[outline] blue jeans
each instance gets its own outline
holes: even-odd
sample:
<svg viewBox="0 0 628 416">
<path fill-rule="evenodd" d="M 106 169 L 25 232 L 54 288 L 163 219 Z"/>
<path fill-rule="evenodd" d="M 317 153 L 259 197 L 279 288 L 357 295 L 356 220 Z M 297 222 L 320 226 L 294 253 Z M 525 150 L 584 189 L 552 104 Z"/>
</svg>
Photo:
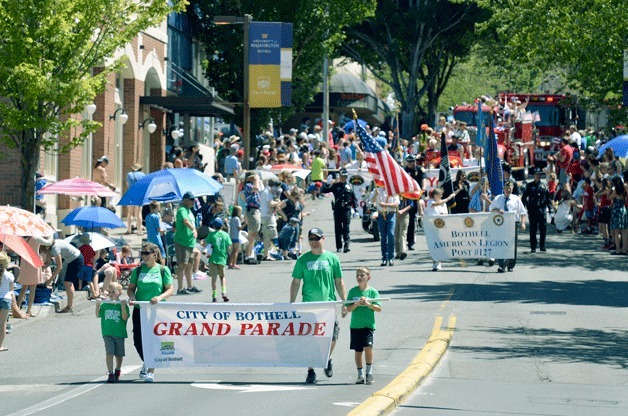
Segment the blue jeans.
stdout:
<svg viewBox="0 0 628 416">
<path fill-rule="evenodd" d="M 384 213 L 380 212 L 378 218 L 378 222 L 380 237 L 380 242 L 382 257 L 383 261 L 394 259 L 394 252 L 395 244 L 394 239 L 395 237 L 394 232 L 395 230 L 396 216 L 395 212 Z"/>
</svg>

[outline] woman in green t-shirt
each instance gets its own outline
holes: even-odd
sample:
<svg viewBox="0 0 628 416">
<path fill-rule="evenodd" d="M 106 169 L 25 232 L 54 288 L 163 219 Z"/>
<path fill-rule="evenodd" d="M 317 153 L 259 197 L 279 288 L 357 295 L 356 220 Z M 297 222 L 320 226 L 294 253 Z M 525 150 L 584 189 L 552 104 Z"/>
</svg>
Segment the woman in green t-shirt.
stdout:
<svg viewBox="0 0 628 416">
<path fill-rule="evenodd" d="M 137 301 L 148 301 L 153 305 L 168 298 L 173 294 L 172 277 L 170 270 L 166 267 L 161 265 L 161 255 L 160 250 L 155 244 L 147 243 L 142 246 L 141 252 L 142 260 L 142 264 L 133 270 L 127 292 L 129 299 L 129 304 L 132 305 Z M 142 361 L 144 360 L 141 331 L 141 323 L 139 305 L 135 305 L 132 316 L 134 345 Z M 154 382 L 154 368 L 146 368 L 144 364 L 139 376 L 147 382 Z"/>
</svg>

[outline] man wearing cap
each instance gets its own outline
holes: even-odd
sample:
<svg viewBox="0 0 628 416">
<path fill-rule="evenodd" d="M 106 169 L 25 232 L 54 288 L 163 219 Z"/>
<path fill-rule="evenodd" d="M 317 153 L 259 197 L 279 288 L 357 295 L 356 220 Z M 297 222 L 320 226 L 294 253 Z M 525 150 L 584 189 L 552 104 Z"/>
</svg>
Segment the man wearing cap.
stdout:
<svg viewBox="0 0 628 416">
<path fill-rule="evenodd" d="M 239 148 L 237 144 L 232 144 L 229 148 L 229 154 L 225 160 L 225 178 L 235 178 L 237 179 L 239 174 L 241 170 L 241 166 L 236 154 Z"/>
<path fill-rule="evenodd" d="M 135 217 L 136 223 L 135 227 L 138 231 L 138 236 L 142 236 L 142 225 L 141 206 L 137 206 L 129 205 L 127 213 L 127 234 L 131 234 L 133 231 L 132 222 Z M 142 171 L 143 167 L 138 163 L 136 163 L 131 166 L 131 171 L 127 173 L 126 179 L 127 185 L 127 190 L 131 188 L 136 182 L 146 176 Z"/>
<path fill-rule="evenodd" d="M 503 181 L 504 185 L 509 182 L 512 186 L 512 193 L 515 195 L 520 195 L 520 190 L 518 185 L 515 179 L 512 177 L 511 172 L 512 168 L 511 167 L 508 163 L 504 163 L 502 169 L 503 167 Z"/>
<path fill-rule="evenodd" d="M 245 177 L 245 183 L 242 191 L 246 202 L 246 207 L 245 216 L 248 226 L 248 242 L 246 250 L 244 263 L 248 264 L 258 264 L 254 250 L 254 246 L 261 228 L 261 203 L 260 192 L 263 188 L 263 184 L 261 180 L 254 171 L 248 171 Z"/>
<path fill-rule="evenodd" d="M 536 252 L 537 244 L 537 228 L 540 232 L 539 246 L 542 252 L 546 251 L 545 240 L 546 242 L 547 220 L 547 209 L 551 212 L 553 208 L 546 184 L 541 181 L 542 170 L 538 169 L 534 169 L 534 180 L 527 185 L 522 197 L 522 201 L 528 212 L 529 218 L 530 247 L 532 253 Z"/>
<path fill-rule="evenodd" d="M 292 274 L 293 279 L 290 288 L 290 303 L 295 302 L 302 282 L 302 302 L 321 302 L 336 301 L 336 292 L 342 301 L 346 300 L 346 289 L 342 279 L 343 275 L 339 259 L 336 254 L 326 251 L 323 247 L 325 237 L 321 228 L 311 228 L 308 233 L 308 240 L 311 250 L 305 253 L 297 259 Z M 305 383 L 316 384 L 316 374 L 313 368 L 309 368 Z M 330 354 L 333 352 L 339 332 L 337 321 L 334 326 Z M 333 377 L 333 372 L 331 357 L 324 371 L 327 377 Z M 346 317 L 347 309 L 343 304 L 342 309 L 342 316 Z"/>
<path fill-rule="evenodd" d="M 426 178 L 427 176 L 424 167 L 416 161 L 416 157 L 413 155 L 409 155 L 406 159 L 405 171 L 418 183 L 422 191 L 426 189 Z M 410 209 L 408 218 L 407 241 L 408 250 L 412 251 L 414 250 L 417 216 L 422 215 L 422 207 L 420 201 L 415 201 L 414 206 Z"/>
<path fill-rule="evenodd" d="M 92 180 L 115 191 L 116 187 L 114 184 L 109 182 L 106 169 L 109 163 L 109 157 L 102 155 L 97 161 L 93 170 L 92 175 Z M 102 197 L 101 200 L 101 206 L 106 208 L 106 198 Z"/>
<path fill-rule="evenodd" d="M 58 312 L 63 313 L 68 313 L 73 311 L 73 305 L 75 290 L 74 284 L 78 282 L 78 278 L 81 267 L 84 265 L 84 259 L 80 250 L 64 240 L 56 240 L 41 245 L 42 251 L 45 255 L 45 266 L 49 266 L 54 258 L 56 267 L 52 275 L 46 283 L 51 282 L 55 282 L 63 269 L 62 264 L 64 261 L 66 264 L 64 281 L 63 282 L 67 297 L 67 303 L 66 307 Z"/>
<path fill-rule="evenodd" d="M 522 231 L 525 231 L 526 227 L 525 223 L 527 215 L 527 212 L 521 200 L 518 196 L 513 194 L 513 187 L 511 182 L 505 182 L 503 191 L 504 193 L 495 197 L 489 207 L 489 211 L 504 214 L 506 211 L 515 213 L 515 236 L 514 259 L 498 259 L 498 273 L 504 273 L 506 267 L 509 272 L 513 270 L 516 264 L 517 254 L 518 226 L 520 225 Z"/>
<path fill-rule="evenodd" d="M 195 218 L 192 211 L 195 201 L 194 195 L 188 191 L 183 195 L 181 203 L 177 210 L 175 220 L 175 230 L 174 237 L 175 253 L 177 261 L 177 280 L 178 286 L 177 295 L 186 295 L 190 293 L 200 293 L 201 290 L 192 285 L 193 256 L 193 252 L 196 245 L 197 231 L 195 225 Z M 183 287 L 183 279 L 185 275 L 187 285 L 187 289 Z"/>
<path fill-rule="evenodd" d="M 335 200 L 332 204 L 334 219 L 334 223 L 336 250 L 338 253 L 342 250 L 346 253 L 350 251 L 349 245 L 350 239 L 350 227 L 352 208 L 357 209 L 357 203 L 352 185 L 347 182 L 348 176 L 348 172 L 344 167 L 339 170 L 339 177 L 334 180 L 331 184 L 324 184 L 320 191 L 324 193 L 333 192 Z M 344 241 L 344 249 L 343 246 L 343 239 Z"/>
</svg>

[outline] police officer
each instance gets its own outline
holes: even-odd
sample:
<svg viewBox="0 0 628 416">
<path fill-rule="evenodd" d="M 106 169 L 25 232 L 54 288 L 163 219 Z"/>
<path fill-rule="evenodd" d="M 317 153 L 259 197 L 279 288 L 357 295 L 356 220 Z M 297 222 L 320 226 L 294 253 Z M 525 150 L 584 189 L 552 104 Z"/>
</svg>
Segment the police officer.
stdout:
<svg viewBox="0 0 628 416">
<path fill-rule="evenodd" d="M 426 174 L 425 170 L 422 164 L 418 163 L 414 155 L 408 155 L 406 158 L 406 162 L 405 171 L 418 183 L 422 190 L 425 190 Z M 420 201 L 416 201 L 416 204 L 410 209 L 409 216 L 409 220 L 407 232 L 407 244 L 410 251 L 414 250 L 415 238 L 416 220 L 417 216 L 420 212 Z"/>
<path fill-rule="evenodd" d="M 537 228 L 540 232 L 540 236 L 539 243 L 540 251 L 546 251 L 545 243 L 546 239 L 547 223 L 546 218 L 547 208 L 551 213 L 553 209 L 547 187 L 545 183 L 541 182 L 541 175 L 542 173 L 540 169 L 535 169 L 534 174 L 534 180 L 527 185 L 522 197 L 522 201 L 528 212 L 530 231 L 530 247 L 532 253 L 536 252 L 537 242 Z"/>
<path fill-rule="evenodd" d="M 348 171 L 344 168 L 339 169 L 339 177 L 330 184 L 325 184 L 320 192 L 324 193 L 331 192 L 334 194 L 335 200 L 332 205 L 334 218 L 336 247 L 337 252 L 343 251 L 345 253 L 349 252 L 350 230 L 350 225 L 352 208 L 356 208 L 357 202 L 351 184 L 348 183 Z M 343 239 L 344 241 L 344 249 L 343 246 Z"/>
</svg>

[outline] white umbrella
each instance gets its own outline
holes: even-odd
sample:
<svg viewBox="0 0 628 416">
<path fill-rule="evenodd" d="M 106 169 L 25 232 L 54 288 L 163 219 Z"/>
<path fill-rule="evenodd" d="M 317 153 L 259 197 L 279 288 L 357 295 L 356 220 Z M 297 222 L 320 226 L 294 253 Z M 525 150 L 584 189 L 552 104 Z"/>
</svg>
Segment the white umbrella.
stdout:
<svg viewBox="0 0 628 416">
<path fill-rule="evenodd" d="M 116 243 L 112 240 L 100 233 L 94 232 L 88 232 L 91 240 L 90 245 L 94 251 L 116 246 Z M 82 245 L 79 240 L 82 234 L 75 234 L 64 239 L 70 243 L 74 243 L 78 246 Z"/>
<path fill-rule="evenodd" d="M 272 179 L 279 180 L 279 179 L 276 174 L 270 171 L 266 170 L 259 169 L 253 171 L 259 176 L 262 181 L 264 181 Z M 244 171 L 239 175 L 239 179 L 244 179 L 246 174 L 249 171 Z"/>
</svg>

